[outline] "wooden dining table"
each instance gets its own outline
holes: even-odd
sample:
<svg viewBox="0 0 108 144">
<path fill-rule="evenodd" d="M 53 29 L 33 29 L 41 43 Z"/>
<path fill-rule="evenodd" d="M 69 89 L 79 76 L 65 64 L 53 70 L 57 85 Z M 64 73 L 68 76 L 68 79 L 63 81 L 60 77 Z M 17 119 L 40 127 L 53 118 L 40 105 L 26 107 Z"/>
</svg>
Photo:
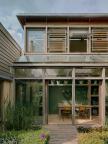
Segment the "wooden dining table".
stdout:
<svg viewBox="0 0 108 144">
<path fill-rule="evenodd" d="M 58 103 L 59 116 L 61 119 L 62 113 L 63 110 L 67 110 L 72 112 L 72 107 L 75 107 L 76 111 L 77 109 L 80 110 L 82 108 L 84 108 L 88 110 L 89 110 L 89 117 L 91 121 L 92 117 L 92 109 L 91 111 L 92 107 L 97 107 L 93 105 L 82 105 L 78 104 L 74 105 L 68 104 Z"/>
</svg>

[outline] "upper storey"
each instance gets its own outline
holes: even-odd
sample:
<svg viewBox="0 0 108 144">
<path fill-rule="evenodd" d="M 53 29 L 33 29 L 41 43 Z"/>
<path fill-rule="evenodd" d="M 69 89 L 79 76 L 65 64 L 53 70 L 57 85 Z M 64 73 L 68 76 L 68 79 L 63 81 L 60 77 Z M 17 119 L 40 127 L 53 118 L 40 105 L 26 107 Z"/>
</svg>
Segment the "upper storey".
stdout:
<svg viewBox="0 0 108 144">
<path fill-rule="evenodd" d="M 80 54 L 86 53 L 90 54 L 95 53 L 104 53 L 108 52 L 108 14 L 20 14 L 17 16 L 20 22 L 24 29 L 25 39 L 25 53 L 46 54 L 54 53 L 67 54 L 71 53 L 69 54 L 82 53 Z"/>
</svg>

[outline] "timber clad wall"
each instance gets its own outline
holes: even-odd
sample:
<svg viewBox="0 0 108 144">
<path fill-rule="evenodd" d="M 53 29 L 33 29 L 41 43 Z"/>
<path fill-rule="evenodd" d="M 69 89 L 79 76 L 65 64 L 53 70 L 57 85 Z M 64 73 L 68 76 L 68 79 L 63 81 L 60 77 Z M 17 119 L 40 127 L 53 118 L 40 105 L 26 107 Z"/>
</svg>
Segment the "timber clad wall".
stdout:
<svg viewBox="0 0 108 144">
<path fill-rule="evenodd" d="M 12 63 L 16 60 L 15 59 L 21 55 L 21 49 L 19 45 L 18 45 L 12 37 L 3 26 L 0 22 L 0 121 L 4 120 L 4 113 L 6 109 L 6 107 L 8 104 L 9 103 L 14 104 L 14 86 L 11 67 Z"/>
<path fill-rule="evenodd" d="M 17 57 L 21 55 L 21 51 L 20 47 L 11 36 L 6 30 L 0 22 L 0 77 L 6 78 L 7 79 L 11 77 L 11 72 L 12 74 L 11 70 L 10 65 L 11 67 L 12 62 L 14 62 Z"/>
</svg>

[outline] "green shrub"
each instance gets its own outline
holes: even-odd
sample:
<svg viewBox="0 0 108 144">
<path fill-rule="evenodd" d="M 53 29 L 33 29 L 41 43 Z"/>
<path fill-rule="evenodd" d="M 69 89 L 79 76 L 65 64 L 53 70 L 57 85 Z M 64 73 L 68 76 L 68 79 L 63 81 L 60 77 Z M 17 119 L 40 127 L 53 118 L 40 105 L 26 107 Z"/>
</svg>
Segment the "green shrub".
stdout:
<svg viewBox="0 0 108 144">
<path fill-rule="evenodd" d="M 79 144 L 108 144 L 108 131 L 103 131 L 105 130 L 98 131 L 95 129 L 90 132 L 88 133 L 79 133 L 79 134 L 78 138 Z"/>
<path fill-rule="evenodd" d="M 92 131 L 92 128 L 88 128 L 90 127 L 86 128 L 88 127 L 79 126 L 77 129 L 79 133 L 87 133 Z"/>
<path fill-rule="evenodd" d="M 18 104 L 14 107 L 9 104 L 7 107 L 7 108 L 5 116 L 5 128 L 8 130 L 13 130 L 11 129 L 18 130 L 24 129 L 25 130 L 30 128 L 34 119 L 33 115 L 33 111 L 32 106 L 28 105 L 30 106 L 23 106 L 19 104 Z"/>
<path fill-rule="evenodd" d="M 34 131 L 31 130 L 31 131 L 24 132 L 23 130 L 23 132 L 19 134 L 19 138 L 21 139 L 21 143 L 19 144 L 36 144 L 34 143 L 41 144 L 47 144 L 49 137 L 49 136 L 48 132 L 44 130 L 40 130 Z"/>
<path fill-rule="evenodd" d="M 8 132 L 4 133 L 0 133 L 0 144 L 19 144 L 20 140 L 21 139 L 17 137 L 19 136 L 15 133 L 13 132 Z"/>
<path fill-rule="evenodd" d="M 27 131 L 16 131 L 4 132 L 0 133 L 0 144 L 48 144 L 49 136 L 48 132 L 44 130 L 40 130 L 34 131 L 35 130 L 31 130 Z"/>
</svg>

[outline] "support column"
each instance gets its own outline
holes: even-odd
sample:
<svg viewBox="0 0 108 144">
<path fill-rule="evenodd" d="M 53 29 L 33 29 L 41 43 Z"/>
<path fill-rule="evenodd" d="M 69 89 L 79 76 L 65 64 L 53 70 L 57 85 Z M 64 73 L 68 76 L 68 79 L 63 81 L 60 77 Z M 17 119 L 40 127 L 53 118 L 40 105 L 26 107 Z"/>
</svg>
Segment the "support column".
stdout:
<svg viewBox="0 0 108 144">
<path fill-rule="evenodd" d="M 72 81 L 73 79 L 72 84 L 72 123 L 74 126 L 75 122 L 75 68 L 73 68 L 72 73 Z"/>
<path fill-rule="evenodd" d="M 104 125 L 105 123 L 105 68 L 103 68 L 102 73 L 102 83 L 100 92 L 99 101 L 99 113 L 101 125 Z"/>
<path fill-rule="evenodd" d="M 47 86 L 45 80 L 45 70 L 43 70 L 43 124 L 48 124 L 48 114 L 47 101 L 47 95 L 46 90 L 47 92 Z"/>
<path fill-rule="evenodd" d="M 45 53 L 49 52 L 48 51 L 48 35 L 47 37 L 48 33 L 48 29 L 46 25 L 45 32 Z"/>
<path fill-rule="evenodd" d="M 87 53 L 91 53 L 91 26 L 89 26 L 89 36 L 87 42 Z"/>
<path fill-rule="evenodd" d="M 70 46 L 69 41 L 69 25 L 67 28 L 67 44 L 66 49 L 66 53 L 69 53 L 69 44 Z"/>
</svg>

